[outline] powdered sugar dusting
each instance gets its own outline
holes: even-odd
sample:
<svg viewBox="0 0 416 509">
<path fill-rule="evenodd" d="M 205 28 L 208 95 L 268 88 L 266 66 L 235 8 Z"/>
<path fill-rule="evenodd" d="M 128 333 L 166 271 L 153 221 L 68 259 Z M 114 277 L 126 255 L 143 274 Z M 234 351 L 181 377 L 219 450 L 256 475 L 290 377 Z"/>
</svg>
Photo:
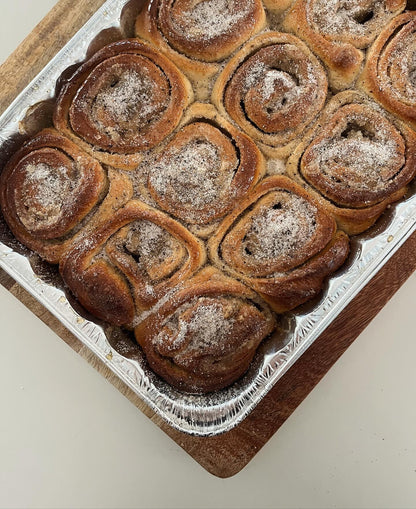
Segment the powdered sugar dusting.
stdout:
<svg viewBox="0 0 416 509">
<path fill-rule="evenodd" d="M 133 253 L 139 257 L 142 263 L 150 262 L 153 263 L 161 262 L 173 254 L 172 244 L 174 240 L 170 234 L 165 230 L 151 221 L 142 220 L 144 221 L 138 221 L 131 226 L 128 232 L 125 245 L 129 252 Z"/>
<path fill-rule="evenodd" d="M 282 88 L 287 89 L 291 96 L 295 96 L 298 95 L 298 89 L 295 82 L 294 78 L 287 73 L 280 70 L 275 69 L 271 69 L 266 72 L 262 84 L 262 94 L 264 99 L 269 100 L 277 88 Z"/>
<path fill-rule="evenodd" d="M 160 108 L 160 104 L 152 99 L 154 92 L 155 84 L 149 77 L 144 74 L 140 74 L 130 69 L 129 71 L 123 72 L 115 83 L 97 95 L 96 102 L 96 107 L 101 107 L 116 120 L 126 121 L 130 120 L 133 116 L 144 121 L 157 112 Z"/>
<path fill-rule="evenodd" d="M 249 68 L 244 80 L 245 92 L 255 86 L 269 108 L 276 98 L 275 109 L 279 109 L 286 104 L 290 105 L 298 101 L 305 90 L 305 87 L 312 88 L 317 86 L 316 70 L 311 62 L 307 62 L 305 75 L 301 72 L 296 62 L 293 64 L 291 73 L 281 69 L 269 67 L 261 60 L 256 60 Z M 287 45 L 289 50 L 292 45 Z"/>
<path fill-rule="evenodd" d="M 241 6 L 242 2 L 239 0 L 205 0 L 193 5 L 190 9 L 183 12 L 184 24 L 188 30 L 187 37 L 190 39 L 213 39 L 225 33 L 237 30 L 237 24 L 247 17 L 252 7 L 252 1 L 244 2 L 245 6 Z"/>
<path fill-rule="evenodd" d="M 358 129 L 350 131 L 346 137 L 325 138 L 316 144 L 312 149 L 315 158 L 314 165 L 318 166 L 322 172 L 329 174 L 337 181 L 341 181 L 353 188 L 367 190 L 383 188 L 386 181 L 396 172 L 396 167 L 400 168 L 404 162 L 404 157 L 399 154 L 396 142 L 380 129 L 374 138 L 366 137 L 362 130 Z"/>
<path fill-rule="evenodd" d="M 211 299 L 202 299 L 202 297 L 190 313 L 186 312 L 181 315 L 177 323 L 172 322 L 167 324 L 168 332 L 162 331 L 155 339 L 155 345 L 161 345 L 172 352 L 179 351 L 186 347 L 187 355 L 191 351 L 195 353 L 207 353 L 213 346 L 216 349 L 221 348 L 226 338 L 232 329 L 234 321 L 234 317 L 225 315 L 223 305 Z"/>
<path fill-rule="evenodd" d="M 210 204 L 215 208 L 215 202 L 222 197 L 223 189 L 227 192 L 233 178 L 234 161 L 221 160 L 216 147 L 212 144 L 203 140 L 195 140 L 179 148 L 179 150 L 165 153 L 151 169 L 150 183 L 158 194 L 163 197 L 167 194 L 179 204 L 188 208 L 190 217 L 194 216 L 192 212 L 205 207 Z"/>
<path fill-rule="evenodd" d="M 400 100 L 416 102 L 416 43 L 414 39 L 414 33 L 409 37 L 404 37 L 401 39 L 397 35 L 395 41 L 395 47 L 390 58 L 391 64 L 395 68 L 392 72 L 387 74 L 388 84 L 392 93 Z M 398 80 L 397 72 L 402 73 Z M 385 82 L 380 81 L 382 89 Z"/>
<path fill-rule="evenodd" d="M 186 259 L 187 252 L 184 246 L 168 231 L 159 225 L 147 220 L 137 220 L 121 231 L 117 244 L 118 250 L 122 256 L 130 255 L 128 262 L 134 271 L 139 270 L 140 278 L 142 282 L 141 291 L 148 296 L 156 296 L 155 290 L 155 286 L 164 280 L 171 278 L 174 273 L 181 267 Z"/>
<path fill-rule="evenodd" d="M 272 260 L 282 257 L 289 256 L 301 245 L 308 241 L 315 231 L 315 221 L 317 210 L 314 206 L 301 197 L 292 195 L 288 205 L 280 203 L 275 205 L 276 208 L 266 208 L 258 214 L 254 216 L 250 231 L 245 242 L 245 247 L 252 256 L 259 261 Z"/>
<path fill-rule="evenodd" d="M 29 213 L 21 214 L 21 220 L 29 230 L 41 226 L 47 226 L 53 224 L 61 215 L 64 203 L 71 199 L 71 193 L 75 186 L 75 182 L 68 177 L 67 170 L 64 166 L 56 167 L 52 167 L 45 163 L 31 163 L 24 166 L 25 178 L 22 190 L 23 205 Z"/>
<path fill-rule="evenodd" d="M 380 0 L 368 0 L 364 2 L 361 0 L 350 0 L 346 1 L 332 0 L 311 0 L 309 4 L 308 14 L 309 22 L 313 21 L 320 29 L 325 34 L 332 36 L 339 36 L 349 34 L 352 39 L 354 35 L 359 36 L 364 36 L 375 23 L 387 23 L 391 16 L 386 11 L 384 7 L 385 2 Z"/>
<path fill-rule="evenodd" d="M 409 80 L 412 86 L 412 93 L 416 95 L 416 51 L 411 51 L 403 61 L 406 62 L 406 71 L 409 77 Z"/>
<path fill-rule="evenodd" d="M 251 65 L 250 69 L 245 78 L 244 84 L 245 86 L 245 91 L 257 84 L 258 82 L 267 71 L 268 67 L 261 60 L 253 62 L 255 63 Z"/>
</svg>

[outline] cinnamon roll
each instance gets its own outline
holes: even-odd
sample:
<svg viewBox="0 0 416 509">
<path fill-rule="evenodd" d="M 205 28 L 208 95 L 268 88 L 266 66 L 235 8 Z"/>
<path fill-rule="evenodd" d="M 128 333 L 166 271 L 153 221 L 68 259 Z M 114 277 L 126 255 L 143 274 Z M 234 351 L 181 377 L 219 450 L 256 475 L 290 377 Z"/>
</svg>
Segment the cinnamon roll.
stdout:
<svg viewBox="0 0 416 509">
<path fill-rule="evenodd" d="M 55 127 L 100 161 L 120 169 L 134 169 L 142 159 L 143 152 L 153 148 L 172 132 L 179 123 L 185 107 L 193 96 L 189 82 L 171 62 L 157 51 L 145 43 L 131 39 L 114 42 L 100 50 L 89 60 L 78 68 L 63 86 L 59 94 L 54 114 Z"/>
<path fill-rule="evenodd" d="M 370 227 L 382 213 L 388 205 L 402 197 L 407 189 L 407 185 L 416 174 L 416 134 L 408 127 L 388 114 L 364 95 L 353 91 L 345 91 L 334 97 L 328 105 L 318 123 L 322 128 L 308 134 L 288 161 L 287 170 L 289 175 L 308 187 L 336 219 L 340 227 L 349 234 L 359 233 Z"/>
<path fill-rule="evenodd" d="M 28 247 L 36 251 L 47 261 L 56 263 L 74 236 L 86 222 L 96 207 L 107 193 L 108 187 L 108 179 L 106 173 L 99 163 L 83 151 L 76 145 L 52 129 L 45 129 L 23 146 L 10 160 L 0 176 L 0 202 L 3 215 L 15 237 Z"/>
<path fill-rule="evenodd" d="M 265 171 L 265 164 L 262 155 L 253 141 L 221 117 L 211 105 L 195 103 L 188 112 L 180 130 L 176 132 L 167 144 L 160 147 L 152 161 L 143 163 L 149 168 L 146 187 L 157 206 L 184 222 L 192 231 L 200 236 L 205 237 L 210 234 L 222 218 L 234 208 L 242 197 L 253 187 Z"/>
<path fill-rule="evenodd" d="M 274 32 L 268 32 L 256 37 L 244 46 L 228 63 L 214 86 L 212 100 L 222 114 L 230 116 L 252 139 L 256 141 L 265 154 L 274 157 L 286 157 L 298 142 L 306 127 L 312 123 L 324 105 L 327 93 L 327 79 L 323 68 L 316 58 L 309 50 L 306 45 L 293 35 Z"/>
<path fill-rule="evenodd" d="M 273 331 L 276 325 L 273 316 L 265 304 L 247 287 L 217 271 L 209 266 L 183 285 L 175 295 L 158 307 L 157 311 L 149 315 L 135 330 L 136 339 L 142 347 L 151 368 L 176 388 L 194 393 L 204 393 L 218 390 L 231 384 L 246 372 L 260 343 Z"/>
<path fill-rule="evenodd" d="M 112 324 L 131 326 L 142 310 L 148 309 L 175 286 L 192 275 L 205 262 L 205 252 L 201 243 L 181 225 L 171 218 L 147 205 L 136 200 L 132 200 L 110 218 L 107 218 L 75 243 L 65 254 L 60 263 L 60 272 L 69 288 L 83 306 L 95 316 Z"/>
<path fill-rule="evenodd" d="M 336 90 L 341 90 L 349 87 L 355 80 L 360 70 L 365 55 L 363 51 L 369 46 L 389 21 L 405 9 L 407 0 L 351 0 L 347 1 L 339 0 L 297 0 L 286 16 L 283 23 L 284 29 L 294 33 L 304 40 L 317 55 L 323 60 L 327 67 L 331 86 Z"/>
<path fill-rule="evenodd" d="M 382 32 L 369 51 L 366 65 L 360 80 L 360 85 L 366 92 L 370 94 L 386 108 L 408 122 L 416 130 L 416 63 L 415 59 L 416 45 L 416 12 L 409 12 L 395 18 Z"/>
<path fill-rule="evenodd" d="M 349 239 L 345 234 L 337 229 L 335 221 L 326 213 L 325 209 L 302 188 L 286 177 L 282 176 L 274 176 L 263 180 L 249 196 L 224 221 L 217 232 L 209 241 L 209 253 L 214 264 L 251 287 L 263 297 L 275 311 L 281 313 L 292 309 L 318 295 L 322 289 L 326 277 L 336 271 L 345 261 L 349 251 Z"/>
<path fill-rule="evenodd" d="M 190 77 L 196 87 L 203 81 L 217 72 L 219 68 L 218 63 L 227 57 L 265 25 L 265 15 L 261 0 L 148 0 L 136 22 L 136 35 L 152 43 L 169 57 L 186 74 Z"/>
</svg>

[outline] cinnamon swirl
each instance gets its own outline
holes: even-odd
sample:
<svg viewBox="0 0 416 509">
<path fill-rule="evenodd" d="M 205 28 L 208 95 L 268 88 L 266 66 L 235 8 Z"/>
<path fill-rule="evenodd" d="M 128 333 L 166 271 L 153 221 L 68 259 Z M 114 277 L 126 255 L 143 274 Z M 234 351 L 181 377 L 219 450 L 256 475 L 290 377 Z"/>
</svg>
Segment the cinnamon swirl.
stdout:
<svg viewBox="0 0 416 509">
<path fill-rule="evenodd" d="M 406 8 L 406 0 L 350 0 L 346 2 L 342 0 L 297 0 L 284 19 L 283 25 L 284 29 L 294 33 L 305 41 L 327 66 L 331 86 L 336 90 L 342 90 L 349 87 L 355 80 L 360 70 L 365 56 L 363 50 L 369 46 L 389 21 Z"/>
<path fill-rule="evenodd" d="M 182 286 L 175 295 L 158 307 L 156 312 L 149 315 L 135 330 L 136 339 L 142 347 L 152 369 L 171 384 L 179 389 L 194 393 L 204 393 L 218 390 L 231 384 L 246 372 L 261 341 L 271 334 L 276 325 L 270 310 L 256 295 L 245 286 L 209 266 Z"/>
<path fill-rule="evenodd" d="M 318 203 L 302 188 L 283 175 L 264 179 L 247 198 L 224 221 L 217 232 L 209 241 L 209 253 L 214 264 L 257 291 L 271 306 L 277 312 L 284 312 L 292 309 L 316 296 L 322 290 L 325 278 L 334 272 L 344 263 L 349 251 L 349 239 L 343 232 L 337 230 L 335 222 Z"/>
<path fill-rule="evenodd" d="M 256 141 L 265 154 L 274 157 L 286 157 L 298 142 L 304 131 L 314 120 L 324 105 L 327 93 L 327 79 L 323 68 L 316 58 L 298 38 L 289 34 L 268 32 L 256 37 L 244 46 L 228 63 L 215 84 L 212 96 L 212 100 L 222 114 L 231 117 L 252 139 Z"/>
<path fill-rule="evenodd" d="M 309 186 L 308 190 L 314 192 L 328 210 L 337 220 L 340 227 L 349 234 L 357 234 L 370 227 L 387 207 L 391 203 L 402 197 L 407 189 L 407 185 L 416 174 L 416 134 L 408 127 L 388 114 L 360 92 L 346 91 L 334 97 L 328 105 L 318 123 L 322 128 L 308 134 L 289 159 L 287 166 L 288 175 Z"/>
<path fill-rule="evenodd" d="M 188 81 L 170 61 L 150 46 L 133 39 L 114 42 L 100 50 L 89 60 L 78 68 L 62 88 L 58 97 L 54 117 L 55 127 L 100 161 L 122 169 L 134 169 L 142 158 L 142 153 L 154 147 L 173 131 L 180 121 L 185 107 L 192 97 L 192 92 Z"/>
<path fill-rule="evenodd" d="M 64 255 L 60 264 L 60 271 L 65 282 L 82 305 L 95 316 L 112 324 L 131 326 L 142 310 L 149 308 L 180 282 L 190 277 L 205 261 L 205 252 L 201 243 L 181 225 L 166 215 L 136 200 L 132 200 L 110 218 L 107 218 L 75 243 Z"/>
<path fill-rule="evenodd" d="M 416 12 L 408 12 L 394 19 L 382 32 L 370 49 L 363 74 L 360 79 L 360 85 L 366 92 L 370 94 L 386 108 L 408 122 L 416 130 L 416 40 L 415 36 L 416 30 Z"/>
<path fill-rule="evenodd" d="M 172 60 L 193 81 L 194 87 L 201 90 L 199 99 L 204 98 L 203 85 L 202 81 L 216 73 L 219 69 L 218 62 L 222 61 L 265 25 L 265 15 L 261 0 L 148 0 L 136 22 L 136 35 L 152 43 Z"/>
<path fill-rule="evenodd" d="M 189 109 L 180 130 L 176 132 L 166 145 L 162 145 L 150 162 L 146 161 L 144 165 L 148 167 L 148 176 L 143 193 L 147 189 L 155 203 L 161 208 L 181 220 L 195 233 L 203 237 L 208 236 L 218 224 L 220 220 L 236 206 L 241 198 L 253 187 L 265 171 L 265 164 L 262 155 L 256 145 L 246 136 L 221 117 L 211 105 L 196 103 Z"/>
<path fill-rule="evenodd" d="M 3 215 L 14 235 L 24 244 L 37 252 L 46 260 L 53 263 L 58 262 L 63 252 L 97 205 L 108 191 L 108 179 L 105 171 L 97 161 L 84 152 L 76 145 L 52 129 L 45 129 L 23 146 L 10 160 L 0 176 L 0 202 Z"/>
</svg>

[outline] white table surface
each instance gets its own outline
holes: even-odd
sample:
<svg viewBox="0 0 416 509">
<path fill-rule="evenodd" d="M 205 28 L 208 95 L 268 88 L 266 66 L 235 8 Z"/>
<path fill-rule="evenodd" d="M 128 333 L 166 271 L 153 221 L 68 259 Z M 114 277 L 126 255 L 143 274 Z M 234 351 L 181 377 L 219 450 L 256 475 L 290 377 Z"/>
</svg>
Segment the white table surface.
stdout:
<svg viewBox="0 0 416 509">
<path fill-rule="evenodd" d="M 221 481 L 206 472 L 28 310 L 0 286 L 1 357 L 0 384 L 0 507 L 79 508 L 129 507 L 146 508 L 315 508 L 332 507 L 347 508 L 416 507 L 416 368 L 416 336 L 414 327 L 416 278 L 414 274 L 405 285 L 335 365 L 323 380 L 244 470 L 233 478 Z M 0 23 L 0 61 L 4 60 L 54 4 L 56 0 L 2 0 Z"/>
</svg>

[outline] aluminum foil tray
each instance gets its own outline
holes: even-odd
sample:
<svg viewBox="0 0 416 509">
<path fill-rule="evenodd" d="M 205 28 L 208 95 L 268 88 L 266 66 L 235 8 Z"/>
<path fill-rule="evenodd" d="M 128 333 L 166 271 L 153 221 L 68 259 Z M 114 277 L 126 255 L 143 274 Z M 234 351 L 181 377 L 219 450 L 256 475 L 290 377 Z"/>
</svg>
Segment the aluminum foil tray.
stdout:
<svg viewBox="0 0 416 509">
<path fill-rule="evenodd" d="M 143 358 L 131 359 L 125 357 L 112 347 L 102 327 L 82 317 L 73 309 L 63 290 L 47 283 L 34 272 L 27 256 L 22 255 L 14 248 L 0 241 L 0 266 L 62 322 L 71 332 L 97 355 L 110 369 L 158 414 L 176 429 L 193 435 L 206 436 L 226 432 L 243 420 L 276 382 L 296 361 L 416 229 L 416 192 L 393 207 L 376 231 L 354 239 L 352 255 L 349 264 L 330 280 L 321 299 L 311 307 L 287 317 L 285 338 L 279 341 L 265 344 L 260 350 L 249 372 L 242 380 L 225 390 L 206 396 L 191 396 L 176 391 L 156 377 L 147 367 Z M 119 26 L 120 14 L 127 0 L 108 0 L 16 99 L 0 118 L 0 152 L 19 131 L 19 125 L 30 106 L 54 96 L 56 82 L 64 70 L 73 64 L 84 60 L 89 45 L 96 35 L 106 29 Z"/>
</svg>

